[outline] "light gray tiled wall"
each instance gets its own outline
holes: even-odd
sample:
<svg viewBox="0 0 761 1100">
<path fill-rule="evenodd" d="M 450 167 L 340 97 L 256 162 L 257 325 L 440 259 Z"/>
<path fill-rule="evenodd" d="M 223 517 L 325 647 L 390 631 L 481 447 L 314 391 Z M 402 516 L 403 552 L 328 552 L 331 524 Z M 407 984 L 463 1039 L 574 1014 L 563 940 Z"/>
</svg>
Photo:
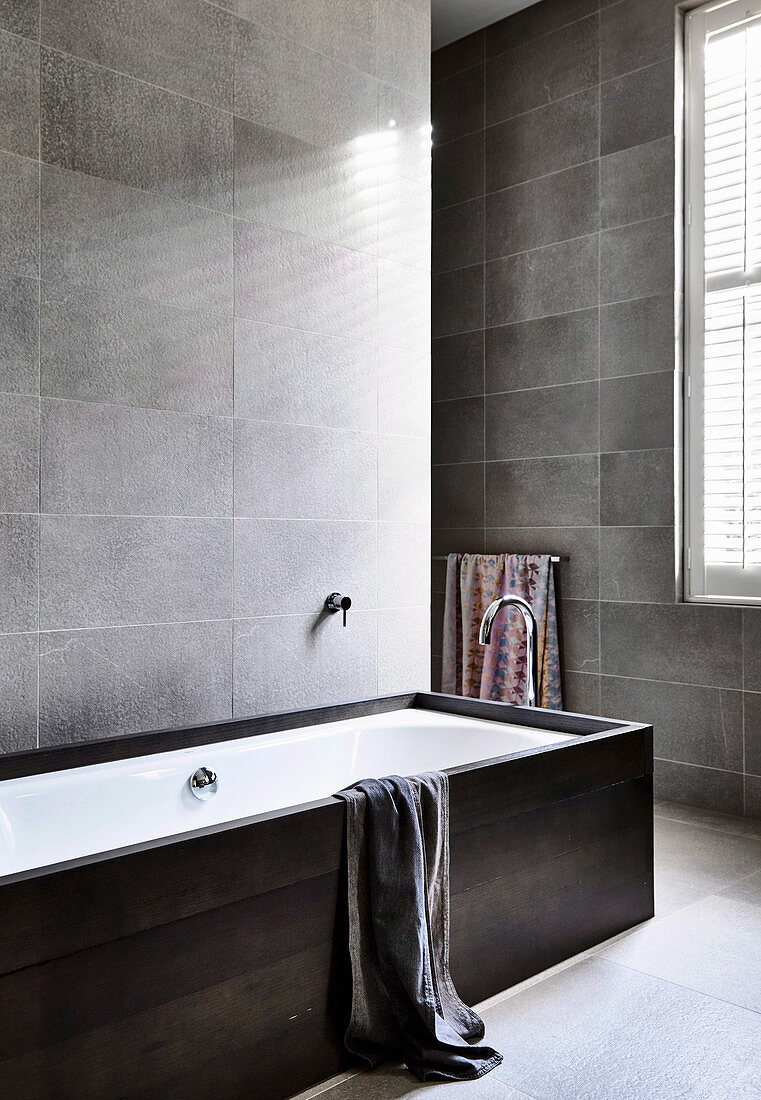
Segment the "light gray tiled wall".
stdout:
<svg viewBox="0 0 761 1100">
<path fill-rule="evenodd" d="M 679 296 L 675 296 L 675 7 L 672 0 L 544 0 L 437 53 L 433 60 L 433 262 L 433 364 L 433 551 L 546 551 L 567 557 L 557 568 L 565 703 L 569 709 L 652 722 L 654 727 L 658 794 L 719 810 L 761 815 L 761 611 L 680 603 L 675 564 L 675 397 L 681 385 L 676 369 Z M 434 562 L 433 653 L 440 653 L 443 565 Z"/>
<path fill-rule="evenodd" d="M 430 425 L 430 35 L 426 0 L 161 0 L 0 0 L 0 683 L 0 751 L 22 749 L 423 687 L 429 683 Z M 348 628 L 321 608 L 334 588 L 354 597 Z"/>
</svg>

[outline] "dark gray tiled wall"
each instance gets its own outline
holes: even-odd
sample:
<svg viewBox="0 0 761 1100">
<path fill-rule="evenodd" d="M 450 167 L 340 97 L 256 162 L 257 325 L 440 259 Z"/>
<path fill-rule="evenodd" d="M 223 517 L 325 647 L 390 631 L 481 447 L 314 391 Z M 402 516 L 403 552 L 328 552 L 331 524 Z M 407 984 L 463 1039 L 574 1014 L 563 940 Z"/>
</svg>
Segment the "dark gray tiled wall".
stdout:
<svg viewBox="0 0 761 1100">
<path fill-rule="evenodd" d="M 0 752 L 428 686 L 429 678 L 430 432 L 430 38 L 427 0 L 161 0 L 0 0 L 0 682 Z M 354 597 L 348 629 L 321 611 L 325 596 L 336 588 Z"/>
<path fill-rule="evenodd" d="M 566 707 L 654 723 L 658 794 L 729 812 L 761 815 L 761 611 L 680 604 L 676 578 L 675 485 L 676 331 L 679 299 L 675 292 L 675 6 L 671 0 L 545 0 L 443 49 L 433 56 L 433 457 L 433 551 L 539 551 L 565 555 L 557 570 Z M 432 631 L 435 675 L 440 666 L 444 565 L 434 564 Z"/>
</svg>

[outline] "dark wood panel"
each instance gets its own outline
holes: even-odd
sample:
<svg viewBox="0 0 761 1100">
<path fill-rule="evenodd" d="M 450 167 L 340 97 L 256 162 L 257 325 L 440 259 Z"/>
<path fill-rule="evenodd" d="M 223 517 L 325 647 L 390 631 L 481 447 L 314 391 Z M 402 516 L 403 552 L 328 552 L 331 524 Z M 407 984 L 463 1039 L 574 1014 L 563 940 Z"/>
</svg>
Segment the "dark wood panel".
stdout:
<svg viewBox="0 0 761 1100">
<path fill-rule="evenodd" d="M 420 708 L 471 717 L 508 722 L 529 727 L 584 736 L 618 729 L 629 724 L 611 719 L 592 717 L 571 712 L 550 710 L 430 692 L 417 694 L 414 705 Z M 504 718 L 496 718 L 496 711 L 501 707 Z"/>
<path fill-rule="evenodd" d="M 653 915 L 652 866 L 648 857 L 649 827 L 642 823 L 638 828 L 556 858 L 517 875 L 505 876 L 452 897 L 452 975 L 459 993 L 472 1003 L 490 996 Z"/>
<path fill-rule="evenodd" d="M 162 1081 L 185 1077 L 187 1098 L 198 1095 L 194 1081 L 194 1067 L 208 1059 L 229 1064 L 227 1095 L 249 1096 L 254 1100 L 272 1100 L 292 1094 L 294 1081 L 316 1080 L 314 1074 L 335 1072 L 345 1061 L 333 1022 L 335 1015 L 327 979 L 332 963 L 332 945 L 328 943 L 292 955 L 254 972 L 240 975 L 41 1049 L 19 1051 L 0 1065 L 3 1081 L 14 1081 L 15 1095 L 30 1100 L 115 1100 L 142 1095 L 159 1097 L 158 1085 Z M 198 964 L 213 967 L 213 950 L 198 957 Z M 148 974 L 134 974 L 132 981 L 148 981 Z M 200 952 L 203 945 L 192 943 L 188 951 Z"/>
<path fill-rule="evenodd" d="M 491 764 L 453 769 L 450 775 L 450 789 L 452 798 L 451 827 L 457 832 L 485 824 L 507 814 L 521 813 L 599 788 L 639 777 L 652 772 L 651 727 L 625 731 L 610 737 L 604 735 L 584 740 L 566 742 L 547 751 L 541 750 Z"/>
<path fill-rule="evenodd" d="M 0 1033 L 4 1038 L 4 1052 L 45 1047 L 146 1011 L 170 1001 L 188 997 L 242 976 L 254 975 L 295 954 L 334 942 L 339 903 L 338 872 L 334 872 L 134 935 L 56 959 L 43 966 L 28 967 L 5 976 L 0 983 Z M 249 1021 L 259 1035 L 267 1032 L 269 1025 L 262 1005 Z"/>
<path fill-rule="evenodd" d="M 450 838 L 451 856 L 451 893 L 456 894 L 499 877 L 518 874 L 575 849 L 579 849 L 611 836 L 630 830 L 635 824 L 649 821 L 652 802 L 650 777 L 633 780 L 539 807 L 528 813 L 501 817 L 484 826 L 465 831 L 453 831 Z"/>
<path fill-rule="evenodd" d="M 9 885 L 0 888 L 0 974 L 215 908 L 295 882 L 337 870 L 340 866 L 344 815 L 343 804 L 335 801 L 323 807 L 201 837 Z"/>
</svg>

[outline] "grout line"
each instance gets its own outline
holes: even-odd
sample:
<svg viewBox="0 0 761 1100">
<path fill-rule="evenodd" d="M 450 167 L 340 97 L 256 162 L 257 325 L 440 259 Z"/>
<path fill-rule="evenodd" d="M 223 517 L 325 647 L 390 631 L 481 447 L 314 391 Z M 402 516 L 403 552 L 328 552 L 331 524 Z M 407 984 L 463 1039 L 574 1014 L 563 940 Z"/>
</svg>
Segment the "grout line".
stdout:
<svg viewBox="0 0 761 1100">
<path fill-rule="evenodd" d="M 752 1015 L 761 1015 L 761 1011 L 717 995 L 708 993 L 693 986 L 688 985 L 666 978 L 661 975 L 626 964 L 606 956 L 596 955 L 598 959 L 605 964 L 609 964 L 630 972 L 646 976 L 656 981 L 661 982 L 672 987 L 695 993 L 709 1001 L 722 1004 L 728 1004 Z M 668 919 L 668 916 L 676 916 L 682 914 L 686 906 L 661 919 Z"/>
<path fill-rule="evenodd" d="M 601 458 L 606 455 L 630 454 L 671 453 L 674 447 L 661 447 L 659 448 L 643 448 L 637 449 L 602 451 L 587 451 L 568 453 L 564 452 L 511 458 L 491 458 L 486 461 L 490 464 L 501 464 L 577 458 L 587 458 L 594 457 Z M 433 466 L 440 467 L 475 465 L 481 460 L 471 460 L 466 462 L 434 463 Z M 624 525 L 614 524 L 609 526 L 671 526 L 670 524 L 638 525 Z M 561 524 L 557 526 L 594 526 L 589 524 Z M 550 525 L 544 524 L 530 525 L 542 527 Z"/>
</svg>

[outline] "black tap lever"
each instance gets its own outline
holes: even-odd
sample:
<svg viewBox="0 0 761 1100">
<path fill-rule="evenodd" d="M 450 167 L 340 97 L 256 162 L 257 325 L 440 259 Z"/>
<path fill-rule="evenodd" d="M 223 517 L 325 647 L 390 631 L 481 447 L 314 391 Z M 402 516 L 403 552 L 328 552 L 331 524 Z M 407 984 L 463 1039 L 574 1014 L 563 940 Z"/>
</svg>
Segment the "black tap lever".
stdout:
<svg viewBox="0 0 761 1100">
<path fill-rule="evenodd" d="M 329 594 L 326 600 L 326 607 L 329 611 L 334 612 L 343 611 L 343 626 L 346 627 L 346 623 L 347 613 L 352 604 L 351 598 L 336 592 Z"/>
</svg>

